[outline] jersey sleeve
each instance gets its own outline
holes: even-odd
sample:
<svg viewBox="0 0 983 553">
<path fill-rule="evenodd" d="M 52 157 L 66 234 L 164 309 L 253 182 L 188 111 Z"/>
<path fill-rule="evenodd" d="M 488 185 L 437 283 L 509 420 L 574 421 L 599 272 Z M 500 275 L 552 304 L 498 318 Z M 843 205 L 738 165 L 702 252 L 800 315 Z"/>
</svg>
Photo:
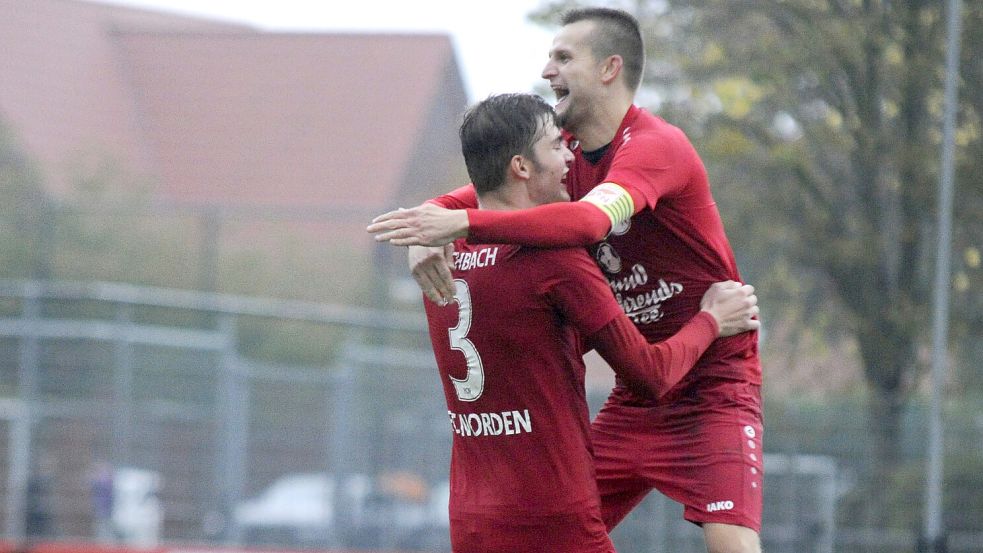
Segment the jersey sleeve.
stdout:
<svg viewBox="0 0 983 553">
<path fill-rule="evenodd" d="M 636 212 L 644 207 L 654 208 L 660 199 L 683 193 L 686 186 L 690 181 L 694 170 L 704 171 L 702 164 L 689 141 L 681 131 L 673 128 L 639 133 L 623 143 L 616 153 L 608 172 L 604 180 L 621 186 L 627 190 L 636 192 L 644 198 L 642 205 L 636 205 Z"/>
<path fill-rule="evenodd" d="M 510 211 L 480 210 L 468 210 L 469 228 L 469 241 L 473 243 L 502 243 L 541 247 L 555 247 L 586 246 L 602 240 L 610 231 L 616 221 L 629 218 L 646 206 L 645 199 L 637 190 L 601 183 L 577 202 L 560 202 L 542 205 L 527 209 Z"/>
<path fill-rule="evenodd" d="M 450 192 L 427 201 L 427 203 L 431 203 L 447 209 L 460 209 L 477 208 L 478 204 L 476 192 L 472 184 L 458 188 Z"/>
<path fill-rule="evenodd" d="M 623 314 L 587 337 L 587 345 L 595 349 L 617 374 L 632 386 L 647 390 L 656 397 L 661 397 L 678 383 L 689 371 L 714 340 L 718 332 L 717 324 L 710 313 L 701 311 L 683 326 L 676 334 L 661 342 L 649 344 L 627 317 Z"/>
<path fill-rule="evenodd" d="M 621 307 L 617 304 L 606 280 L 601 274 L 599 269 L 583 248 L 567 248 L 556 250 L 544 250 L 536 252 L 544 272 L 539 281 L 541 288 L 540 292 L 545 295 L 549 303 L 563 318 L 566 323 L 571 325 L 579 332 L 580 336 L 585 337 L 593 334 L 623 313 Z"/>
<path fill-rule="evenodd" d="M 468 241 L 474 243 L 507 243 L 538 247 L 586 246 L 602 239 L 610 231 L 611 223 L 609 217 L 599 207 L 587 202 L 579 201 L 547 204 L 521 210 L 505 211 L 468 209 L 469 231 Z"/>
</svg>

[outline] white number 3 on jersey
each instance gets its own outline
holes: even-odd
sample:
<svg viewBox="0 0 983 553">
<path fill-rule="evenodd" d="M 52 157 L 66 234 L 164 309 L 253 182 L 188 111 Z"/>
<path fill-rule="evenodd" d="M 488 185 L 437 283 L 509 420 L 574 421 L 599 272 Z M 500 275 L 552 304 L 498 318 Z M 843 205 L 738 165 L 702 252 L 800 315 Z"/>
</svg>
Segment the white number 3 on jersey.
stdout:
<svg viewBox="0 0 983 553">
<path fill-rule="evenodd" d="M 467 378 L 461 379 L 450 377 L 454 385 L 458 399 L 462 401 L 475 401 L 482 395 L 484 384 L 484 377 L 482 361 L 478 352 L 474 345 L 467 337 L 471 325 L 472 311 L 471 297 L 468 285 L 463 279 L 455 279 L 455 299 L 458 305 L 458 324 L 448 331 L 451 348 L 462 352 L 465 358 L 467 367 Z"/>
</svg>

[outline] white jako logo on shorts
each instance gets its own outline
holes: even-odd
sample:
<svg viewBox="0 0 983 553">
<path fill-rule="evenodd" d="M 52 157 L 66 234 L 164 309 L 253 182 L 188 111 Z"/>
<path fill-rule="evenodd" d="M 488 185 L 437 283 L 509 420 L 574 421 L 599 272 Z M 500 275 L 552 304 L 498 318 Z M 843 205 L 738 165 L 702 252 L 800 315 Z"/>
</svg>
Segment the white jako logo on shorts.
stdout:
<svg viewBox="0 0 983 553">
<path fill-rule="evenodd" d="M 719 501 L 708 503 L 706 510 L 709 512 L 713 512 L 723 510 L 732 510 L 734 507 L 734 503 L 729 500 L 724 501 Z"/>
<path fill-rule="evenodd" d="M 744 427 L 744 433 L 750 438 L 754 438 L 756 434 L 755 430 L 752 426 L 748 425 Z"/>
</svg>

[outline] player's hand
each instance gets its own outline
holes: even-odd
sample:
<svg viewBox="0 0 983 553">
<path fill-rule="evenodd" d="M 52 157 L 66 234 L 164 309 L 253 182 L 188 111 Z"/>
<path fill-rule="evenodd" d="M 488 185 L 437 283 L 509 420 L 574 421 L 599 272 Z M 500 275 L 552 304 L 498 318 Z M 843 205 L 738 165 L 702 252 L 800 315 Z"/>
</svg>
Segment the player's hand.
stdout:
<svg viewBox="0 0 983 553">
<path fill-rule="evenodd" d="M 455 288 L 451 272 L 453 264 L 453 243 L 440 247 L 409 246 L 408 251 L 408 263 L 414 278 L 427 298 L 439 305 L 445 305 L 454 298 Z"/>
<path fill-rule="evenodd" d="M 468 233 L 468 219 L 466 210 L 449 210 L 430 203 L 425 203 L 410 209 L 401 208 L 376 217 L 367 228 L 368 232 L 376 235 L 375 240 L 379 242 L 387 241 L 396 246 L 420 245 L 425 246 L 441 246 L 449 243 L 458 238 L 465 238 Z"/>
<path fill-rule="evenodd" d="M 718 325 L 719 337 L 731 336 L 745 331 L 756 330 L 760 328 L 760 322 L 757 318 L 759 311 L 757 304 L 757 297 L 754 293 L 754 287 L 750 285 L 745 285 L 732 281 L 725 281 L 712 284 L 701 300 L 701 309 L 710 313 L 715 319 Z"/>
</svg>

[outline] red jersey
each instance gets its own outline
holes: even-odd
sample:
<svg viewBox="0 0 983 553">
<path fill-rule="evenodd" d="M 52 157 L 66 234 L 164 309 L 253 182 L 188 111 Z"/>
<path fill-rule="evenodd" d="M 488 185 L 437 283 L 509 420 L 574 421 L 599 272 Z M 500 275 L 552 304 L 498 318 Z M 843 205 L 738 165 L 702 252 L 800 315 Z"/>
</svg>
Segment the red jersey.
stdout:
<svg viewBox="0 0 983 553">
<path fill-rule="evenodd" d="M 610 300 L 609 287 L 586 252 L 582 248 L 543 250 L 506 245 L 471 245 L 459 240 L 455 243 L 454 274 L 458 300 L 443 307 L 424 301 L 430 332 L 454 434 L 450 473 L 450 511 L 452 543 L 454 551 L 567 551 L 571 553 L 612 551 L 601 517 L 589 436 L 589 415 L 585 394 L 584 339 L 621 315 L 617 305 Z M 558 549 L 554 534 L 563 534 L 565 527 L 579 528 L 580 533 Z"/>
<path fill-rule="evenodd" d="M 700 310 L 700 300 L 710 284 L 724 280 L 742 281 L 716 205 L 711 193 L 706 171 L 697 153 L 683 132 L 645 110 L 632 105 L 603 156 L 595 163 L 589 162 L 575 141 L 571 143 L 575 158 L 566 181 L 572 200 L 580 199 L 599 183 L 610 182 L 638 190 L 648 204 L 625 224 L 613 229 L 605 240 L 590 248 L 623 309 L 650 342 L 662 341 L 675 333 Z M 761 383 L 756 331 L 716 340 L 684 379 L 682 384 L 706 376 L 727 377 Z"/>
<path fill-rule="evenodd" d="M 613 182 L 629 190 L 634 198 L 643 198 L 645 203 L 627 223 L 611 230 L 604 240 L 589 247 L 592 255 L 601 267 L 618 302 L 650 343 L 667 339 L 699 311 L 700 298 L 714 281 L 741 280 L 701 159 L 683 132 L 660 118 L 632 105 L 611 143 L 596 162 L 589 161 L 573 136 L 566 134 L 575 157 L 565 181 L 572 199 L 578 200 L 600 183 Z M 581 230 L 591 224 L 583 218 L 585 206 L 573 204 L 550 204 L 526 210 L 503 212 L 469 210 L 472 239 L 486 241 L 521 242 L 544 246 L 591 242 Z M 681 386 L 707 376 L 737 379 L 760 385 L 761 377 L 756 331 L 716 340 L 682 381 Z M 440 205 L 450 208 L 466 208 L 478 205 L 472 187 L 466 187 L 434 200 Z M 598 221 L 605 222 L 607 216 L 589 206 Z"/>
</svg>

